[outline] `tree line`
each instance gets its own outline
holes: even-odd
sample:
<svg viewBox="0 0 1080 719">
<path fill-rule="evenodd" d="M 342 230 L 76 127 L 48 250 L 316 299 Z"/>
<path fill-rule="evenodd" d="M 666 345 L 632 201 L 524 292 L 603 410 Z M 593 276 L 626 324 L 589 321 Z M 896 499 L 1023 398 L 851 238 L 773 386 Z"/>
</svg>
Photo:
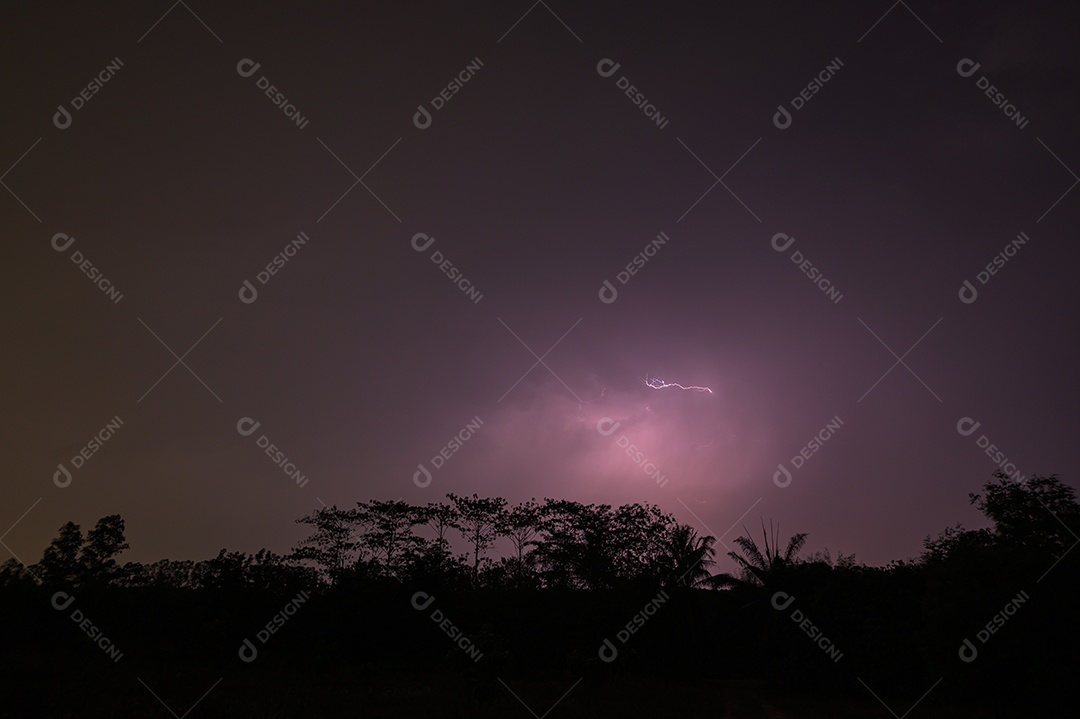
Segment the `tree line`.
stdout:
<svg viewBox="0 0 1080 719">
<path fill-rule="evenodd" d="M 526 501 L 510 506 L 505 499 L 450 494 L 446 502 L 414 505 L 404 501 L 365 501 L 348 508 L 324 507 L 296 520 L 309 532 L 288 555 L 279 555 L 265 549 L 253 554 L 222 549 L 216 557 L 201 561 L 164 559 L 150 564 L 118 563 L 117 556 L 129 547 L 124 537 L 124 520 L 118 515 L 103 517 L 84 537 L 79 525 L 68 521 L 27 574 L 43 584 L 71 586 L 160 587 L 195 589 L 302 587 L 312 588 L 365 587 L 410 584 L 458 589 L 608 589 L 657 586 L 714 587 L 714 537 L 701 535 L 654 505 L 628 504 L 617 507 L 551 499 Z M 13 581 L 25 572 L 14 559 L 0 566 L 0 582 Z M 454 553 L 451 540 L 468 551 Z"/>
<path fill-rule="evenodd" d="M 603 694 L 606 681 L 634 688 L 642 677 L 705 675 L 766 681 L 786 692 L 869 701 L 862 680 L 883 695 L 903 696 L 941 682 L 928 702 L 978 703 L 979 713 L 1000 702 L 999 687 L 1023 686 L 1050 705 L 1069 699 L 1077 665 L 1074 587 L 1079 586 L 1080 511 L 1073 490 L 1052 475 L 1015 482 L 1000 474 L 968 499 L 986 518 L 985 528 L 950 527 L 925 540 L 920 554 L 875 567 L 856 562 L 855 556 L 806 553 L 807 534 L 786 535 L 764 522 L 731 541 L 732 571 L 715 574 L 715 542 L 650 504 L 613 506 L 549 499 L 511 504 L 500 498 L 448 495 L 446 501 L 422 505 L 373 500 L 346 507 L 324 507 L 296 520 L 305 532 L 296 546 L 282 556 L 264 549 L 254 554 L 223 550 L 207 561 L 165 560 L 144 564 L 119 561 L 127 546 L 122 517 L 106 516 L 85 534 L 74 522 L 65 524 L 37 562 L 25 568 L 13 559 L 0 566 L 0 604 L 9 620 L 0 627 L 0 643 L 12 657 L 33 651 L 58 652 L 50 660 L 63 669 L 67 651 L 91 660 L 97 649 L 57 616 L 51 600 L 59 590 L 78 596 L 78 606 L 124 648 L 125 654 L 191 667 L 237 663 L 237 642 L 260 627 L 303 589 L 318 597 L 261 653 L 258 668 L 274 683 L 295 669 L 295 657 L 322 657 L 316 686 L 332 673 L 343 686 L 354 686 L 357 676 L 411 675 L 419 670 L 462 687 L 497 686 L 496 675 L 510 681 L 544 681 L 560 671 Z M 436 615 L 453 622 L 484 655 L 475 667 L 433 621 Z M 663 591 L 664 603 L 635 634 L 635 618 Z M 599 650 L 605 639 L 618 643 L 618 659 L 608 664 Z M 438 599 L 429 613 L 417 612 L 417 591 Z M 1021 715 L 1008 705 L 1003 715 Z"/>
<path fill-rule="evenodd" d="M 386 581 L 466 588 L 536 589 L 603 589 L 654 585 L 700 587 L 710 583 L 715 538 L 699 534 L 654 505 L 628 504 L 617 507 L 553 499 L 531 500 L 511 506 L 504 499 L 450 494 L 445 502 L 416 506 L 400 500 L 361 502 L 351 508 L 325 507 L 297 520 L 312 530 L 290 556 L 315 568 L 322 583 L 333 586 L 349 583 Z M 467 551 L 455 554 L 450 540 L 455 536 Z"/>
<path fill-rule="evenodd" d="M 922 554 L 875 569 L 856 564 L 854 555 L 832 557 L 826 552 L 800 557 L 808 535 L 797 532 L 782 547 L 778 531 L 745 532 L 733 541 L 739 551 L 729 552 L 737 571 L 715 574 L 715 537 L 701 535 L 655 505 L 633 503 L 616 507 L 547 498 L 510 505 L 505 499 L 446 494 L 447 501 L 416 505 L 400 500 L 359 502 L 351 508 L 323 507 L 295 520 L 309 532 L 287 555 L 263 549 L 253 554 L 222 549 L 215 558 L 200 561 L 163 559 L 154 563 L 118 562 L 117 557 L 128 548 L 120 515 L 103 516 L 85 535 L 73 521 L 62 526 L 37 563 L 25 568 L 12 558 L 0 566 L 0 586 L 30 579 L 51 586 L 165 587 L 183 589 L 371 588 L 404 585 L 459 590 L 482 589 L 538 590 L 547 589 L 603 590 L 669 587 L 704 589 L 751 589 L 778 586 L 797 574 L 822 570 L 902 572 L 946 566 L 1022 564 L 1038 558 L 1060 559 L 1077 540 L 1071 527 L 1080 527 L 1080 511 L 1071 488 L 1052 475 L 1016 483 L 1000 473 L 969 499 L 993 526 L 969 531 L 958 525 L 925 540 Z"/>
</svg>

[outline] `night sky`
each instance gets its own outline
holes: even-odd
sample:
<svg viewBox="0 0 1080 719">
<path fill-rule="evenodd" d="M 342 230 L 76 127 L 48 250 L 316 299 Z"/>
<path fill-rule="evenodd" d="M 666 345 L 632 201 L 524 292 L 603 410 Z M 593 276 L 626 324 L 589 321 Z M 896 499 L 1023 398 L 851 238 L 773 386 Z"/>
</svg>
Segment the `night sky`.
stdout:
<svg viewBox="0 0 1080 719">
<path fill-rule="evenodd" d="M 726 544 L 763 518 L 809 534 L 808 551 L 831 548 L 875 565 L 918 554 L 923 538 L 957 522 L 982 526 L 968 500 L 1003 463 L 1023 476 L 1056 473 L 1075 488 L 1079 459 L 1076 224 L 1080 221 L 1076 11 L 1071 3 L 724 3 L 642 6 L 620 3 L 297 4 L 166 2 L 112 7 L 28 2 L 5 8 L 0 196 L 5 467 L 0 518 L 3 546 L 31 564 L 63 523 L 122 514 L 133 561 L 210 557 L 220 549 L 288 551 L 305 532 L 293 520 L 321 506 L 378 498 L 434 503 L 449 493 L 607 503 L 651 502 Z M 711 390 L 648 387 L 650 379 Z M 237 430 L 245 417 L 261 423 L 250 435 Z"/>
</svg>

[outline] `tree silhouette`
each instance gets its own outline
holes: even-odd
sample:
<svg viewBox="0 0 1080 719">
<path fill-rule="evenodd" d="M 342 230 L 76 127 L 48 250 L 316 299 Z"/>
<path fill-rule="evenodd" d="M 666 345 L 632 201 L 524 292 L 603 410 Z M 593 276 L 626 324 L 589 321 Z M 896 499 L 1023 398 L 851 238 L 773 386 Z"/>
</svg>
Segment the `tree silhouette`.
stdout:
<svg viewBox="0 0 1080 719">
<path fill-rule="evenodd" d="M 0 587 L 5 587 L 14 586 L 23 582 L 31 581 L 34 576 L 28 568 L 24 567 L 21 562 L 13 558 L 9 558 L 0 565 Z"/>
<path fill-rule="evenodd" d="M 994 473 L 995 482 L 987 482 L 981 494 L 971 493 L 968 498 L 985 516 L 994 522 L 996 538 L 1010 545 L 1031 550 L 1045 551 L 1058 558 L 1079 540 L 1070 527 L 1080 528 L 1080 514 L 1073 489 L 1059 480 L 1056 475 L 1044 476 L 1035 475 L 1023 482 L 1013 481 L 1001 470 Z"/>
<path fill-rule="evenodd" d="M 217 556 L 209 560 L 197 563 L 193 572 L 193 578 L 197 586 L 209 589 L 220 590 L 232 589 L 243 587 L 247 582 L 251 561 L 251 557 L 241 552 L 229 552 L 222 547 Z"/>
<path fill-rule="evenodd" d="M 584 505 L 573 501 L 548 499 L 542 505 L 540 526 L 545 535 L 535 548 L 535 556 L 546 586 L 572 588 L 608 588 L 614 578 L 613 528 L 609 505 Z"/>
<path fill-rule="evenodd" d="M 335 504 L 330 507 L 324 507 L 296 520 L 297 524 L 306 524 L 312 527 L 311 534 L 294 549 L 291 556 L 293 560 L 313 562 L 318 568 L 323 580 L 333 586 L 340 581 L 353 551 L 358 544 L 353 538 L 354 514 L 339 510 Z"/>
<path fill-rule="evenodd" d="M 797 560 L 797 556 L 806 542 L 807 533 L 799 533 L 792 536 L 783 552 L 779 552 L 779 525 L 774 529 L 771 543 L 762 519 L 762 528 L 764 551 L 760 549 L 744 526 L 744 534 L 734 540 L 741 550 L 742 554 L 732 551 L 728 552 L 728 556 L 740 567 L 740 575 L 736 577 L 728 573 L 718 574 L 713 582 L 716 586 L 751 587 L 761 587 L 772 586 Z"/>
<path fill-rule="evenodd" d="M 668 583 L 674 586 L 689 588 L 705 588 L 715 584 L 710 570 L 715 566 L 715 550 L 713 546 L 716 540 L 711 536 L 700 536 L 691 526 L 678 524 L 669 532 L 665 548 L 664 562 Z"/>
<path fill-rule="evenodd" d="M 536 581 L 535 572 L 537 564 L 537 555 L 533 550 L 537 545 L 537 538 L 541 530 L 540 525 L 541 507 L 533 499 L 515 506 L 503 514 L 499 533 L 508 538 L 513 547 L 514 555 L 504 560 L 504 566 L 508 579 L 513 586 L 530 586 L 530 581 Z"/>
<path fill-rule="evenodd" d="M 458 496 L 452 493 L 447 495 L 453 504 L 459 518 L 458 529 L 472 548 L 473 558 L 473 565 L 472 569 L 474 586 L 478 585 L 479 571 L 481 556 L 494 542 L 499 535 L 499 530 L 504 524 L 503 513 L 505 512 L 506 500 L 501 498 L 479 498 L 475 493 L 471 498 Z"/>
<path fill-rule="evenodd" d="M 41 633 L 33 617 L 42 613 L 54 623 L 59 589 L 78 596 L 79 609 L 118 636 L 134 636 L 140 625 L 167 610 L 176 628 L 158 642 L 172 658 L 185 658 L 182 639 L 212 636 L 235 618 L 250 639 L 255 627 L 283 629 L 274 647 L 324 654 L 349 673 L 405 664 L 427 655 L 422 671 L 461 688 L 473 709 L 495 696 L 504 697 L 503 676 L 526 687 L 564 657 L 568 679 L 652 677 L 652 661 L 670 663 L 673 674 L 701 671 L 767 682 L 793 694 L 835 684 L 833 648 L 888 692 L 901 692 L 914 676 L 946 676 L 959 696 L 988 695 L 1004 680 L 1020 677 L 1041 696 L 1060 695 L 1078 668 L 1072 647 L 1078 565 L 1069 555 L 1080 514 L 1073 490 L 1050 475 L 1016 483 L 999 474 L 970 499 L 991 521 L 986 529 L 949 528 L 926 544 L 921 559 L 874 567 L 855 564 L 854 555 L 804 554 L 804 532 L 782 541 L 778 527 L 761 525 L 762 545 L 745 528 L 729 554 L 738 570 L 713 576 L 716 541 L 648 504 L 614 506 L 550 499 L 508 505 L 504 498 L 456 497 L 419 507 L 400 500 L 359 502 L 354 509 L 323 508 L 297 520 L 311 531 L 288 557 L 223 550 L 210 559 L 116 564 L 127 545 L 120 516 L 103 517 L 87 535 L 68 521 L 31 571 L 45 579 L 39 588 L 14 558 L 0 565 L 0 599 L 12 620 L 0 628 L 0 660 L 32 650 Z M 989 617 L 1010 616 L 990 652 L 979 653 L 978 675 L 971 674 L 957 636 L 980 642 Z M 283 596 L 297 597 L 305 589 L 304 620 L 281 627 Z M 596 648 L 601 635 L 619 643 L 614 675 L 606 670 L 609 654 Z M 645 633 L 624 647 L 625 637 L 647 621 Z M 1062 591 L 1043 591 L 1046 575 Z M 1003 605 L 1022 609 L 1022 613 L 1001 615 Z M 1029 593 L 1038 611 L 1023 609 Z M 566 657 L 567 645 L 587 647 Z M 259 660 L 252 675 L 273 664 Z M 731 650 L 718 655 L 714 648 L 721 642 Z M 454 556 L 451 543 L 470 552 Z M 265 680 L 281 681 L 275 669 Z"/>
<path fill-rule="evenodd" d="M 58 536 L 48 545 L 34 571 L 47 585 L 74 585 L 81 581 L 82 575 L 79 553 L 84 541 L 79 525 L 69 521 L 60 528 Z"/>
<path fill-rule="evenodd" d="M 669 547 L 670 534 L 677 525 L 673 516 L 663 513 L 658 506 L 635 503 L 621 506 L 614 510 L 612 525 L 615 543 L 614 567 L 616 575 L 625 582 L 653 585 L 660 581 Z"/>
<path fill-rule="evenodd" d="M 435 532 L 437 544 L 449 544 L 446 535 L 450 530 L 460 530 L 460 518 L 453 504 L 430 503 L 419 512 L 419 517 Z"/>
<path fill-rule="evenodd" d="M 501 534 L 509 539 L 513 545 L 517 561 L 522 564 L 530 548 L 536 545 L 534 539 L 539 532 L 540 507 L 533 499 L 525 503 L 517 505 L 507 512 L 503 518 L 503 524 L 500 528 Z"/>
<path fill-rule="evenodd" d="M 94 528 L 83 537 L 79 525 L 69 521 L 61 527 L 59 534 L 45 550 L 41 560 L 32 571 L 46 583 L 54 585 L 107 585 L 122 582 L 123 572 L 115 558 L 129 547 L 124 537 L 124 520 L 118 515 L 110 515 L 99 519 Z"/>
<path fill-rule="evenodd" d="M 372 560 L 377 563 L 381 561 L 381 567 L 386 577 L 400 578 L 401 572 L 400 562 L 403 556 L 413 553 L 421 544 L 420 538 L 413 534 L 413 527 L 424 520 L 417 509 L 402 500 L 386 501 L 371 500 L 373 501 L 358 503 L 355 518 L 356 522 L 368 529 L 360 535 L 358 543 L 369 552 Z"/>
</svg>

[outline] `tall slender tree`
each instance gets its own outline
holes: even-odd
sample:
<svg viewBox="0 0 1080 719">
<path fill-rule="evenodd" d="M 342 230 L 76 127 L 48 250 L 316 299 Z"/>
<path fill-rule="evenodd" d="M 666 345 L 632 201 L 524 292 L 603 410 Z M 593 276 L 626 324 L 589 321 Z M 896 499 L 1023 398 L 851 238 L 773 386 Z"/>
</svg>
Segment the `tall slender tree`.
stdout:
<svg viewBox="0 0 1080 719">
<path fill-rule="evenodd" d="M 401 500 L 385 501 L 374 500 L 358 503 L 356 512 L 366 529 L 357 540 L 367 549 L 376 562 L 381 561 L 384 574 L 389 577 L 400 578 L 400 566 L 402 557 L 417 549 L 422 540 L 413 533 L 414 526 L 424 520 L 415 507 Z"/>
<path fill-rule="evenodd" d="M 459 530 L 472 549 L 473 561 L 472 573 L 474 587 L 478 584 L 481 556 L 494 542 L 499 535 L 499 531 L 505 521 L 503 517 L 507 501 L 502 498 L 479 498 L 475 493 L 471 498 L 459 496 L 451 493 L 447 495 L 453 504 L 459 517 Z"/>
<path fill-rule="evenodd" d="M 297 519 L 295 523 L 310 525 L 311 532 L 293 551 L 289 558 L 295 561 L 309 561 L 315 564 L 319 571 L 323 580 L 331 585 L 335 585 L 340 581 L 345 570 L 357 545 L 354 535 L 355 513 L 341 510 L 334 505 L 315 510 L 307 516 Z"/>
</svg>

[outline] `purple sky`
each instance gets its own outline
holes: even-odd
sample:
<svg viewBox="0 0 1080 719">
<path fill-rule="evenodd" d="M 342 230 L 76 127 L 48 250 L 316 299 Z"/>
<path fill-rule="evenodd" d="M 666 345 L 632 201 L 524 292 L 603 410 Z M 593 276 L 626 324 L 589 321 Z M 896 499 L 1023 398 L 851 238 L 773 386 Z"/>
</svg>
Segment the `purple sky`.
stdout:
<svg viewBox="0 0 1080 719">
<path fill-rule="evenodd" d="M 808 551 L 829 547 L 874 564 L 918 554 L 923 538 L 957 522 L 980 524 L 968 502 L 997 466 L 977 444 L 985 436 L 1025 475 L 1056 472 L 1077 486 L 1076 226 L 1080 218 L 1077 70 L 1075 9 L 1069 4 L 906 3 L 807 7 L 794 3 L 722 3 L 715 7 L 534 4 L 454 4 L 454 9 L 229 6 L 166 3 L 99 9 L 30 5 L 8 8 L 0 34 L 13 59 L 0 68 L 4 97 L 0 207 L 8 237 L 1 245 L 7 474 L 0 505 L 2 541 L 19 559 L 34 561 L 62 523 L 119 513 L 126 519 L 130 559 L 205 558 L 220 549 L 287 551 L 302 534 L 292 520 L 322 505 L 375 498 L 438 501 L 448 492 L 605 503 L 650 502 L 727 543 L 761 518 L 810 535 Z M 61 489 L 52 478 L 115 416 L 124 423 Z M 413 477 L 475 417 L 483 424 L 421 489 Z M 843 424 L 780 488 L 773 478 L 835 417 Z M 308 478 L 301 488 L 256 445 L 263 434 Z M 264 285 L 257 276 L 302 231 L 309 238 Z M 669 238 L 624 285 L 617 275 L 662 232 Z M 984 284 L 977 275 L 1023 231 L 1028 239 Z M 114 303 L 72 259 L 87 259 L 123 296 Z M 431 258 L 445 258 L 483 297 L 473 302 Z M 618 445 L 631 441 L 666 479 L 662 487 Z M 123 65 L 85 103 L 71 102 L 118 58 Z M 838 69 L 796 110 L 791 101 L 832 63 Z M 645 377 L 712 388 L 713 393 L 648 388 Z M 661 128 L 619 86 L 633 84 L 663 119 Z M 462 72 L 473 75 L 437 110 L 431 101 Z M 834 302 L 806 273 L 816 271 L 843 297 Z M 260 91 L 260 82 L 280 88 L 286 109 Z M 262 423 L 250 437 L 235 428 L 246 416 Z M 969 437 L 956 430 L 964 416 L 982 423 Z M 424 130 L 412 121 L 421 104 L 433 118 Z M 246 279 L 259 291 L 251 304 L 238 296 Z M 619 291 L 614 303 L 600 301 L 605 279 Z M 773 123 L 780 104 L 793 118 L 784 130 Z M 965 279 L 979 292 L 973 303 L 959 298 Z M 71 126 L 56 127 L 58 104 L 69 110 Z M 606 417 L 621 424 L 607 437 L 596 426 Z M 236 69 L 245 58 L 260 64 L 247 78 Z M 418 232 L 436 239 L 421 252 L 413 248 Z M 605 58 L 620 64 L 608 78 L 597 70 Z M 957 70 L 965 58 L 980 64 L 968 78 Z M 58 232 L 76 239 L 64 250 L 52 246 Z M 979 87 L 1000 88 L 1000 104 Z"/>
</svg>

